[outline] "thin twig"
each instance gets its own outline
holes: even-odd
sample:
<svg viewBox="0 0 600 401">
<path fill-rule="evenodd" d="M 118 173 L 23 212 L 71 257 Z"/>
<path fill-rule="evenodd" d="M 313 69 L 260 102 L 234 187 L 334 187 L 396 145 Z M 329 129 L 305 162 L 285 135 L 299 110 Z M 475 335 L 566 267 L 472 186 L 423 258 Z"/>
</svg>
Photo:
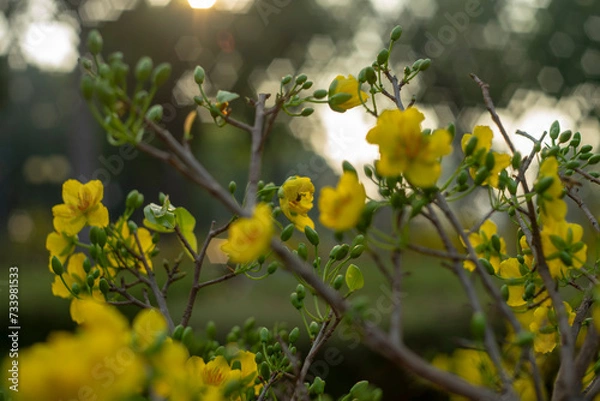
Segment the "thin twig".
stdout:
<svg viewBox="0 0 600 401">
<path fill-rule="evenodd" d="M 579 207 L 584 213 L 590 223 L 596 232 L 596 233 L 600 233 L 600 225 L 594 215 L 581 198 L 574 193 L 570 188 L 566 193 L 569 198 L 576 202 Z"/>
</svg>

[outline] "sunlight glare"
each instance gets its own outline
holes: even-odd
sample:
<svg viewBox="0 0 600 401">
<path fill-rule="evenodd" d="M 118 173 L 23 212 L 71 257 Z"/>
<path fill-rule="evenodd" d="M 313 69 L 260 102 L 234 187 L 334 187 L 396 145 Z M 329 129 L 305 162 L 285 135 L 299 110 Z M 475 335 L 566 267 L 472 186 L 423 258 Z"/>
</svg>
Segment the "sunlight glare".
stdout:
<svg viewBox="0 0 600 401">
<path fill-rule="evenodd" d="M 77 64 L 79 39 L 72 26 L 64 22 L 52 21 L 47 22 L 34 22 L 25 27 L 25 32 L 21 35 L 20 46 L 23 54 L 27 62 L 40 68 L 46 70 L 60 72 L 69 72 L 73 70 Z"/>
<path fill-rule="evenodd" d="M 213 7 L 216 2 L 216 0 L 188 0 L 189 5 L 193 8 L 196 9 L 208 9 L 212 7 Z"/>
</svg>

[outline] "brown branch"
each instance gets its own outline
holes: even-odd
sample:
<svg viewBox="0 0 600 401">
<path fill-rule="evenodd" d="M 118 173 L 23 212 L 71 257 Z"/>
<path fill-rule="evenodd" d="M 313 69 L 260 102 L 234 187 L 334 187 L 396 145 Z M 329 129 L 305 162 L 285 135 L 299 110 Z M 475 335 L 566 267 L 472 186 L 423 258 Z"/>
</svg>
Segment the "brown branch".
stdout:
<svg viewBox="0 0 600 401">
<path fill-rule="evenodd" d="M 574 171 L 575 171 L 586 178 L 590 181 L 596 184 L 599 184 L 600 186 L 600 179 L 593 176 L 588 173 L 580 168 L 575 168 Z"/>
<path fill-rule="evenodd" d="M 596 232 L 596 233 L 600 233 L 600 225 L 594 215 L 581 198 L 574 193 L 571 189 L 566 191 L 567 196 L 576 202 L 576 203 L 583 212 L 590 223 Z"/>
</svg>

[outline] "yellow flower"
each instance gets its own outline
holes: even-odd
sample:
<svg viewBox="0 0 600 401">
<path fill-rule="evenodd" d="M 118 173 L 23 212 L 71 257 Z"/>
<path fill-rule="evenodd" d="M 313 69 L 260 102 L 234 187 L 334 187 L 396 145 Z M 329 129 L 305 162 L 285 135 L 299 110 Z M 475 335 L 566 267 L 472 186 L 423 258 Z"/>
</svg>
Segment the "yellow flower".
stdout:
<svg viewBox="0 0 600 401">
<path fill-rule="evenodd" d="M 548 220 L 544 225 L 541 233 L 542 247 L 551 275 L 555 278 L 561 278 L 566 274 L 569 268 L 581 268 L 587 259 L 587 245 L 581 241 L 583 236 L 583 229 L 581 225 L 564 221 L 560 221 Z M 558 253 L 566 254 L 571 261 L 570 265 L 565 263 Z M 564 245 L 565 249 L 561 249 Z"/>
<path fill-rule="evenodd" d="M 379 145 L 380 159 L 377 164 L 377 170 L 382 176 L 393 177 L 403 174 L 406 179 L 414 186 L 425 188 L 434 186 L 441 174 L 440 158 L 452 152 L 452 136 L 447 130 L 441 129 L 435 131 L 431 134 L 423 134 L 421 128 L 421 123 L 424 119 L 424 115 L 415 108 L 411 107 L 405 111 L 397 110 L 386 110 L 378 118 L 377 125 L 369 131 L 366 138 L 369 143 Z"/>
<path fill-rule="evenodd" d="M 129 254 L 125 256 L 121 254 L 117 255 L 118 243 L 123 243 L 129 249 L 136 253 L 136 255 L 140 255 L 140 249 L 134 235 L 130 231 L 128 224 L 121 219 L 115 225 L 120 232 L 121 237 L 117 239 L 110 237 L 112 247 L 106 246 L 104 250 L 111 250 L 108 253 L 108 259 L 111 265 L 117 267 L 126 267 L 122 265 L 125 263 L 130 267 L 137 269 L 144 274 L 147 274 L 146 268 L 144 264 L 140 259 Z M 150 255 L 156 246 L 152 239 L 152 235 L 148 229 L 140 227 L 137 231 L 137 235 L 147 263 L 151 270 L 153 266 Z"/>
<path fill-rule="evenodd" d="M 75 244 L 71 237 L 67 236 L 62 233 L 53 232 L 47 235 L 46 242 L 46 248 L 50 253 L 50 257 L 49 268 L 52 272 L 51 261 L 55 255 L 63 265 L 69 256 L 75 248 Z"/>
<path fill-rule="evenodd" d="M 555 157 L 547 157 L 542 163 L 539 170 L 537 184 L 543 179 L 550 177 L 553 179 L 551 185 L 543 193 L 539 194 L 537 198 L 543 221 L 553 220 L 556 221 L 563 221 L 567 213 L 567 204 L 561 199 L 565 191 L 558 173 L 559 164 Z"/>
<path fill-rule="evenodd" d="M 76 283 L 84 294 L 88 289 L 87 279 L 88 275 L 83 268 L 83 264 L 86 258 L 86 255 L 82 253 L 77 253 L 72 255 L 69 259 L 62 277 L 67 285 L 71 288 Z M 52 291 L 53 295 L 63 298 L 71 298 L 72 295 L 62 281 L 60 276 L 56 275 L 52 287 Z M 100 301 L 104 300 L 104 297 L 95 282 L 92 291 L 92 296 L 96 299 Z"/>
<path fill-rule="evenodd" d="M 228 232 L 229 236 L 227 241 L 220 248 L 229 255 L 230 260 L 235 263 L 247 263 L 255 260 L 261 255 L 267 252 L 271 238 L 274 232 L 270 206 L 261 202 L 256 208 L 252 217 L 248 218 L 240 218 L 231 224 Z"/>
<path fill-rule="evenodd" d="M 164 340 L 164 339 L 168 333 L 168 328 L 167 321 L 158 309 L 143 309 L 135 318 L 132 325 L 133 331 L 133 339 L 137 349 L 143 352 Z"/>
<path fill-rule="evenodd" d="M 315 189 L 309 177 L 292 176 L 287 179 L 280 188 L 278 192 L 278 196 L 281 209 L 285 215 L 295 226 L 299 231 L 304 231 L 305 225 L 314 228 L 314 223 L 307 213 L 313 208 L 314 191 Z"/>
<path fill-rule="evenodd" d="M 486 220 L 480 227 L 478 232 L 472 233 L 468 235 L 469 241 L 475 250 L 479 258 L 484 258 L 488 260 L 497 274 L 500 267 L 501 256 L 506 253 L 506 244 L 503 238 L 499 237 L 500 250 L 498 251 L 493 244 L 492 237 L 497 234 L 497 226 L 492 220 Z M 463 264 L 464 268 L 470 271 L 474 271 L 476 265 L 471 261 L 465 261 Z"/>
<path fill-rule="evenodd" d="M 519 261 L 515 258 L 510 258 L 501 262 L 499 266 L 498 275 L 503 278 L 508 279 L 520 278 L 522 276 L 519 269 Z M 508 285 L 508 290 L 509 296 L 506 304 L 513 307 L 524 306 L 527 302 L 523 298 L 525 291 L 524 284 L 518 284 L 516 285 Z"/>
<path fill-rule="evenodd" d="M 347 110 L 362 104 L 368 99 L 368 94 L 360 89 L 360 85 L 358 81 L 354 76 L 350 75 L 347 78 L 339 74 L 332 82 L 329 89 L 329 96 L 330 100 L 329 104 L 333 111 L 344 112 Z M 344 94 L 348 96 L 341 96 L 333 97 L 339 94 Z M 343 101 L 336 102 L 337 97 Z"/>
<path fill-rule="evenodd" d="M 53 223 L 57 232 L 63 232 L 68 235 L 75 235 L 87 224 L 92 226 L 105 227 L 109 224 L 108 210 L 101 202 L 103 195 L 103 188 L 102 183 L 98 180 L 94 180 L 84 184 L 72 179 L 66 181 L 63 185 L 63 199 L 64 203 L 54 206 L 52 210 L 54 218 Z"/>
<path fill-rule="evenodd" d="M 22 380 L 14 399 L 20 401 L 49 400 L 76 400 L 85 399 L 110 400 L 127 399 L 141 392 L 146 378 L 145 370 L 142 361 L 129 346 L 130 341 L 129 326 L 125 317 L 118 312 L 114 307 L 91 301 L 81 301 L 80 307 L 85 319 L 75 334 L 63 332 L 52 333 L 46 343 L 39 343 L 22 351 L 20 355 L 19 366 Z"/>
<path fill-rule="evenodd" d="M 476 136 L 477 140 L 477 144 L 472 154 L 476 157 L 475 166 L 470 168 L 470 173 L 473 178 L 475 177 L 477 169 L 485 164 L 486 157 L 491 149 L 493 134 L 492 130 L 487 126 L 476 126 L 473 131 L 473 134 L 468 133 L 463 135 L 461 142 L 462 149 L 464 151 L 471 138 Z M 494 166 L 488 177 L 481 185 L 490 185 L 494 187 L 498 187 L 499 175 L 503 170 L 511 164 L 511 159 L 510 155 L 502 153 L 492 152 L 494 159 Z"/>
<path fill-rule="evenodd" d="M 150 361 L 154 370 L 151 385 L 155 393 L 165 399 L 186 401 L 194 399 L 193 394 L 197 394 L 200 388 L 200 382 L 190 380 L 190 376 L 186 367 L 186 362 L 189 357 L 189 353 L 186 347 L 180 342 L 174 341 L 168 337 L 157 352 L 150 355 Z"/>
<path fill-rule="evenodd" d="M 549 306 L 540 306 L 535 309 L 530 317 L 529 330 L 535 334 L 534 345 L 534 351 L 541 353 L 548 353 L 553 351 L 559 342 L 559 336 L 556 330 L 556 323 L 550 318 L 550 314 L 554 314 L 553 309 Z M 563 301 L 564 306 L 567 312 L 569 325 L 573 324 L 575 318 L 575 314 L 570 305 Z"/>
<path fill-rule="evenodd" d="M 338 183 L 337 188 L 327 187 L 322 188 L 319 199 L 320 221 L 326 227 L 339 231 L 343 231 L 353 228 L 357 223 L 360 217 L 365 204 L 366 196 L 364 185 L 359 182 L 356 174 L 351 172 L 344 172 Z"/>
</svg>

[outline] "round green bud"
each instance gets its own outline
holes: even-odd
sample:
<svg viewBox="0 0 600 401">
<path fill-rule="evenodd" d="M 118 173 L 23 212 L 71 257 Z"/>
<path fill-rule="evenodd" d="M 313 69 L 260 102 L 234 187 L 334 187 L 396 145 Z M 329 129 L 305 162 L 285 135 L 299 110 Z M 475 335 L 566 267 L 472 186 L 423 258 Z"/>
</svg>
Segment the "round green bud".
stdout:
<svg viewBox="0 0 600 401">
<path fill-rule="evenodd" d="M 127 224 L 129 229 L 131 233 L 136 233 L 138 229 L 138 227 L 136 223 L 134 221 L 130 220 L 129 220 Z"/>
<path fill-rule="evenodd" d="M 262 327 L 259 331 L 259 335 L 260 341 L 264 343 L 268 342 L 270 333 L 269 334 L 269 330 L 265 327 Z"/>
<path fill-rule="evenodd" d="M 342 164 L 342 168 L 344 172 L 348 172 L 352 173 L 356 175 L 357 173 L 356 169 L 354 167 L 349 161 L 345 160 L 344 160 Z"/>
<path fill-rule="evenodd" d="M 199 106 L 203 106 L 204 104 L 204 99 L 200 96 L 194 96 L 193 101 L 194 99 L 195 104 L 197 104 Z"/>
<path fill-rule="evenodd" d="M 52 269 L 55 274 L 59 276 L 63 274 L 64 273 L 64 269 L 62 264 L 58 258 L 56 257 L 58 256 L 53 256 L 51 261 Z"/>
<path fill-rule="evenodd" d="M 578 132 L 576 132 L 573 136 L 573 138 L 569 144 L 569 146 L 576 148 L 580 145 L 581 139 L 581 134 Z"/>
<path fill-rule="evenodd" d="M 255 355 L 255 362 L 258 364 L 262 363 L 264 359 L 263 353 L 261 352 L 257 352 Z"/>
<path fill-rule="evenodd" d="M 588 159 L 588 164 L 593 165 L 600 163 L 600 154 L 595 154 L 597 155 L 594 155 Z"/>
<path fill-rule="evenodd" d="M 366 73 L 366 69 L 368 68 L 363 68 L 359 73 L 357 77 L 357 80 L 360 82 L 358 83 L 363 83 L 367 81 Z"/>
<path fill-rule="evenodd" d="M 210 339 L 214 339 L 216 336 L 216 326 L 215 322 L 211 320 L 212 321 L 208 321 L 206 327 L 205 332 L 206 330 L 206 336 Z"/>
<path fill-rule="evenodd" d="M 491 236 L 491 241 L 493 249 L 497 252 L 501 252 L 501 244 L 500 237 L 496 234 L 495 234 Z"/>
<path fill-rule="evenodd" d="M 278 264 L 275 260 L 268 265 L 267 270 L 268 274 L 270 274 L 270 275 L 275 273 L 278 267 Z"/>
<path fill-rule="evenodd" d="M 87 39 L 87 47 L 91 54 L 96 55 L 100 54 L 102 50 L 103 46 L 103 39 L 101 35 L 98 30 L 95 29 L 89 32 Z"/>
<path fill-rule="evenodd" d="M 360 234 L 359 234 L 354 237 L 354 238 L 351 246 L 354 247 L 354 246 L 364 244 L 365 240 L 365 239 L 364 235 Z"/>
<path fill-rule="evenodd" d="M 522 297 L 525 300 L 532 300 L 535 294 L 536 287 L 535 283 L 531 282 L 526 285 L 525 290 Z"/>
<path fill-rule="evenodd" d="M 341 275 L 337 275 L 334 280 L 333 283 L 333 287 L 335 290 L 339 290 L 342 286 L 344 282 L 344 277 Z"/>
<path fill-rule="evenodd" d="M 299 298 L 297 293 L 295 292 L 294 292 L 290 294 L 290 301 L 293 306 L 297 309 L 300 310 L 304 305 L 303 301 Z"/>
<path fill-rule="evenodd" d="M 370 66 L 365 68 L 365 74 L 366 82 L 367 82 L 372 85 L 376 83 L 377 81 L 377 76 L 373 67 Z"/>
<path fill-rule="evenodd" d="M 146 117 L 150 120 L 154 122 L 159 122 L 163 117 L 163 109 L 162 105 L 153 105 L 147 112 Z"/>
<path fill-rule="evenodd" d="M 293 223 L 291 223 L 283 229 L 280 235 L 280 239 L 284 242 L 290 239 L 294 231 L 295 227 Z"/>
<path fill-rule="evenodd" d="M 80 90 L 84 98 L 84 99 L 88 101 L 92 99 L 94 92 L 95 87 L 93 78 L 92 77 L 88 75 L 84 75 L 81 79 L 80 84 Z"/>
<path fill-rule="evenodd" d="M 431 65 L 431 60 L 429 58 L 422 60 L 422 61 L 419 66 L 419 70 L 422 71 L 426 71 Z"/>
<path fill-rule="evenodd" d="M 286 84 L 290 83 L 293 78 L 292 76 L 288 74 L 281 79 L 281 83 L 284 85 L 288 85 Z"/>
<path fill-rule="evenodd" d="M 312 81 L 308 81 L 306 82 L 302 85 L 302 89 L 305 90 L 309 89 L 313 86 L 313 82 Z"/>
<path fill-rule="evenodd" d="M 298 327 L 296 327 L 290 331 L 288 338 L 289 343 L 291 344 L 295 343 L 298 339 L 300 334 L 300 331 Z"/>
<path fill-rule="evenodd" d="M 486 156 L 485 163 L 485 167 L 490 171 L 492 171 L 495 165 L 495 160 L 493 152 L 488 152 Z"/>
<path fill-rule="evenodd" d="M 491 275 L 495 275 L 495 273 L 494 269 L 492 265 L 488 260 L 484 258 L 480 258 L 479 261 L 479 262 L 484 269 Z"/>
<path fill-rule="evenodd" d="M 88 275 L 86 278 L 87 285 L 91 288 L 95 287 L 94 286 L 95 279 L 94 279 L 93 275 Z"/>
<path fill-rule="evenodd" d="M 150 57 L 144 56 L 138 62 L 135 69 L 135 77 L 138 82 L 145 82 L 150 76 L 152 72 L 153 65 L 153 61 Z"/>
<path fill-rule="evenodd" d="M 366 165 L 364 165 L 363 168 L 365 174 L 368 178 L 372 178 L 373 174 L 373 171 L 370 166 Z"/>
<path fill-rule="evenodd" d="M 501 294 L 504 300 L 507 301 L 509 297 L 509 290 L 507 285 L 505 284 L 503 285 L 502 285 L 500 290 L 501 292 Z"/>
<path fill-rule="evenodd" d="M 169 78 L 173 69 L 169 63 L 161 63 L 153 71 L 151 80 L 154 85 L 159 86 L 163 85 Z"/>
<path fill-rule="evenodd" d="M 554 177 L 544 177 L 535 183 L 533 188 L 536 193 L 541 194 L 547 190 L 552 185 L 554 181 Z"/>
<path fill-rule="evenodd" d="M 465 156 L 470 156 L 474 151 L 477 145 L 478 139 L 476 136 L 472 136 L 467 143 L 464 150 Z"/>
<path fill-rule="evenodd" d="M 403 32 L 402 26 L 398 25 L 392 29 L 390 36 L 391 41 L 395 41 L 399 40 Z"/>
<path fill-rule="evenodd" d="M 233 195 L 235 193 L 237 186 L 236 182 L 234 181 L 230 181 L 229 185 L 228 186 L 229 193 Z"/>
<path fill-rule="evenodd" d="M 308 78 L 306 74 L 301 74 L 297 76 L 295 81 L 296 85 L 302 85 L 306 82 Z"/>
<path fill-rule="evenodd" d="M 171 337 L 175 340 L 181 340 L 183 334 L 184 328 L 184 326 L 180 324 L 174 328 L 174 329 Z"/>
<path fill-rule="evenodd" d="M 93 66 L 93 62 L 89 59 L 84 57 L 85 58 L 81 58 L 81 67 L 90 72 Z"/>
<path fill-rule="evenodd" d="M 77 283 L 73 283 L 71 287 L 71 292 L 72 292 L 76 295 L 78 295 L 80 293 L 81 289 L 80 285 Z"/>
<path fill-rule="evenodd" d="M 348 255 L 350 248 L 348 244 L 342 244 L 337 250 L 335 255 L 335 259 L 338 260 L 338 261 L 343 259 Z"/>
<path fill-rule="evenodd" d="M 478 311 L 473 314 L 471 321 L 471 330 L 473 335 L 477 340 L 481 340 L 485 337 L 486 323 L 486 318 L 483 312 Z"/>
<path fill-rule="evenodd" d="M 334 107 L 344 103 L 352 98 L 352 94 L 340 92 L 333 95 L 328 98 L 328 103 L 329 105 Z"/>
<path fill-rule="evenodd" d="M 129 209 L 133 209 L 133 210 L 137 209 L 143 205 L 144 197 L 139 191 L 135 190 L 133 190 L 127 195 L 126 200 L 126 207 Z"/>
<path fill-rule="evenodd" d="M 196 83 L 196 84 L 201 85 L 204 83 L 205 79 L 205 70 L 200 66 L 196 66 L 194 72 L 194 79 Z"/>
<path fill-rule="evenodd" d="M 549 136 L 554 140 L 558 138 L 560 131 L 560 125 L 558 121 L 554 121 L 550 129 Z"/>
<path fill-rule="evenodd" d="M 466 169 L 462 169 L 464 170 L 461 170 L 457 177 L 457 184 L 460 185 L 464 185 L 467 183 L 469 175 L 468 171 Z"/>
<path fill-rule="evenodd" d="M 571 139 L 572 135 L 572 131 L 568 130 L 560 134 L 559 138 L 559 143 L 565 143 L 569 141 Z"/>
<path fill-rule="evenodd" d="M 101 63 L 99 66 L 98 73 L 100 77 L 109 80 L 112 76 L 112 71 L 110 67 L 110 66 L 105 63 Z"/>
<path fill-rule="evenodd" d="M 326 97 L 328 93 L 328 91 L 324 89 L 319 89 L 315 91 L 314 90 L 313 97 L 315 97 L 317 99 L 322 99 Z"/>
<path fill-rule="evenodd" d="M 96 82 L 96 92 L 99 100 L 102 104 L 111 108 L 113 107 L 116 100 L 116 96 L 115 92 L 108 82 L 104 80 L 100 80 Z"/>
<path fill-rule="evenodd" d="M 475 185 L 481 185 L 488 177 L 490 173 L 490 172 L 485 166 L 481 166 L 477 171 L 475 175 L 474 182 Z"/>
<path fill-rule="evenodd" d="M 261 376 L 265 381 L 269 378 L 271 373 L 270 368 L 267 362 L 265 361 L 266 362 L 262 362 L 260 365 L 259 371 Z"/>
<path fill-rule="evenodd" d="M 382 49 L 377 56 L 377 64 L 381 66 L 386 64 L 389 58 L 389 53 L 388 49 Z"/>
<path fill-rule="evenodd" d="M 299 300 L 303 300 L 304 299 L 306 295 L 306 291 L 304 286 L 302 284 L 298 284 L 296 290 L 297 295 Z"/>
<path fill-rule="evenodd" d="M 305 226 L 304 231 L 305 235 L 308 240 L 312 245 L 317 246 L 319 243 L 319 236 L 317 232 L 309 226 Z"/>
<path fill-rule="evenodd" d="M 103 295 L 104 293 L 105 297 L 108 293 L 109 289 L 109 285 L 107 280 L 104 277 L 99 280 L 99 288 Z"/>
<path fill-rule="evenodd" d="M 309 326 L 309 330 L 312 336 L 313 334 L 313 336 L 317 335 L 320 329 L 320 325 L 317 322 L 313 321 L 312 321 Z"/>
<path fill-rule="evenodd" d="M 306 117 L 312 115 L 314 113 L 314 109 L 310 107 L 307 107 L 302 109 L 300 114 L 302 115 L 300 116 Z"/>
<path fill-rule="evenodd" d="M 587 144 L 583 146 L 582 146 L 580 150 L 582 154 L 583 153 L 588 153 L 592 151 L 594 146 Z"/>
<path fill-rule="evenodd" d="M 521 347 L 528 347 L 532 346 L 534 341 L 535 337 L 534 333 L 525 330 L 518 333 L 515 339 L 515 344 Z"/>
<path fill-rule="evenodd" d="M 573 262 L 572 257 L 569 253 L 565 251 L 561 251 L 558 255 L 560 259 L 565 266 L 572 266 Z"/>
<path fill-rule="evenodd" d="M 188 326 L 184 328 L 184 329 L 181 336 L 181 342 L 189 349 L 193 347 L 194 343 L 194 335 L 193 330 L 191 326 Z"/>
<path fill-rule="evenodd" d="M 590 153 L 583 153 L 578 156 L 579 158 L 579 159 L 583 160 L 587 160 L 591 158 L 592 154 Z"/>
<path fill-rule="evenodd" d="M 320 395 L 324 393 L 325 383 L 321 378 L 317 376 L 314 380 L 312 384 L 310 385 L 309 390 L 310 394 L 316 395 Z"/>
<path fill-rule="evenodd" d="M 366 249 L 364 245 L 360 244 L 353 247 L 350 253 L 350 257 L 353 258 L 357 258 L 361 256 L 365 249 Z"/>
<path fill-rule="evenodd" d="M 517 151 L 513 156 L 512 161 L 511 161 L 513 169 L 517 170 L 518 169 L 521 167 L 522 160 L 522 156 L 520 152 Z"/>
<path fill-rule="evenodd" d="M 83 264 L 83 268 L 85 272 L 85 273 L 89 273 L 91 270 L 91 262 L 87 256 L 84 260 Z"/>
</svg>

